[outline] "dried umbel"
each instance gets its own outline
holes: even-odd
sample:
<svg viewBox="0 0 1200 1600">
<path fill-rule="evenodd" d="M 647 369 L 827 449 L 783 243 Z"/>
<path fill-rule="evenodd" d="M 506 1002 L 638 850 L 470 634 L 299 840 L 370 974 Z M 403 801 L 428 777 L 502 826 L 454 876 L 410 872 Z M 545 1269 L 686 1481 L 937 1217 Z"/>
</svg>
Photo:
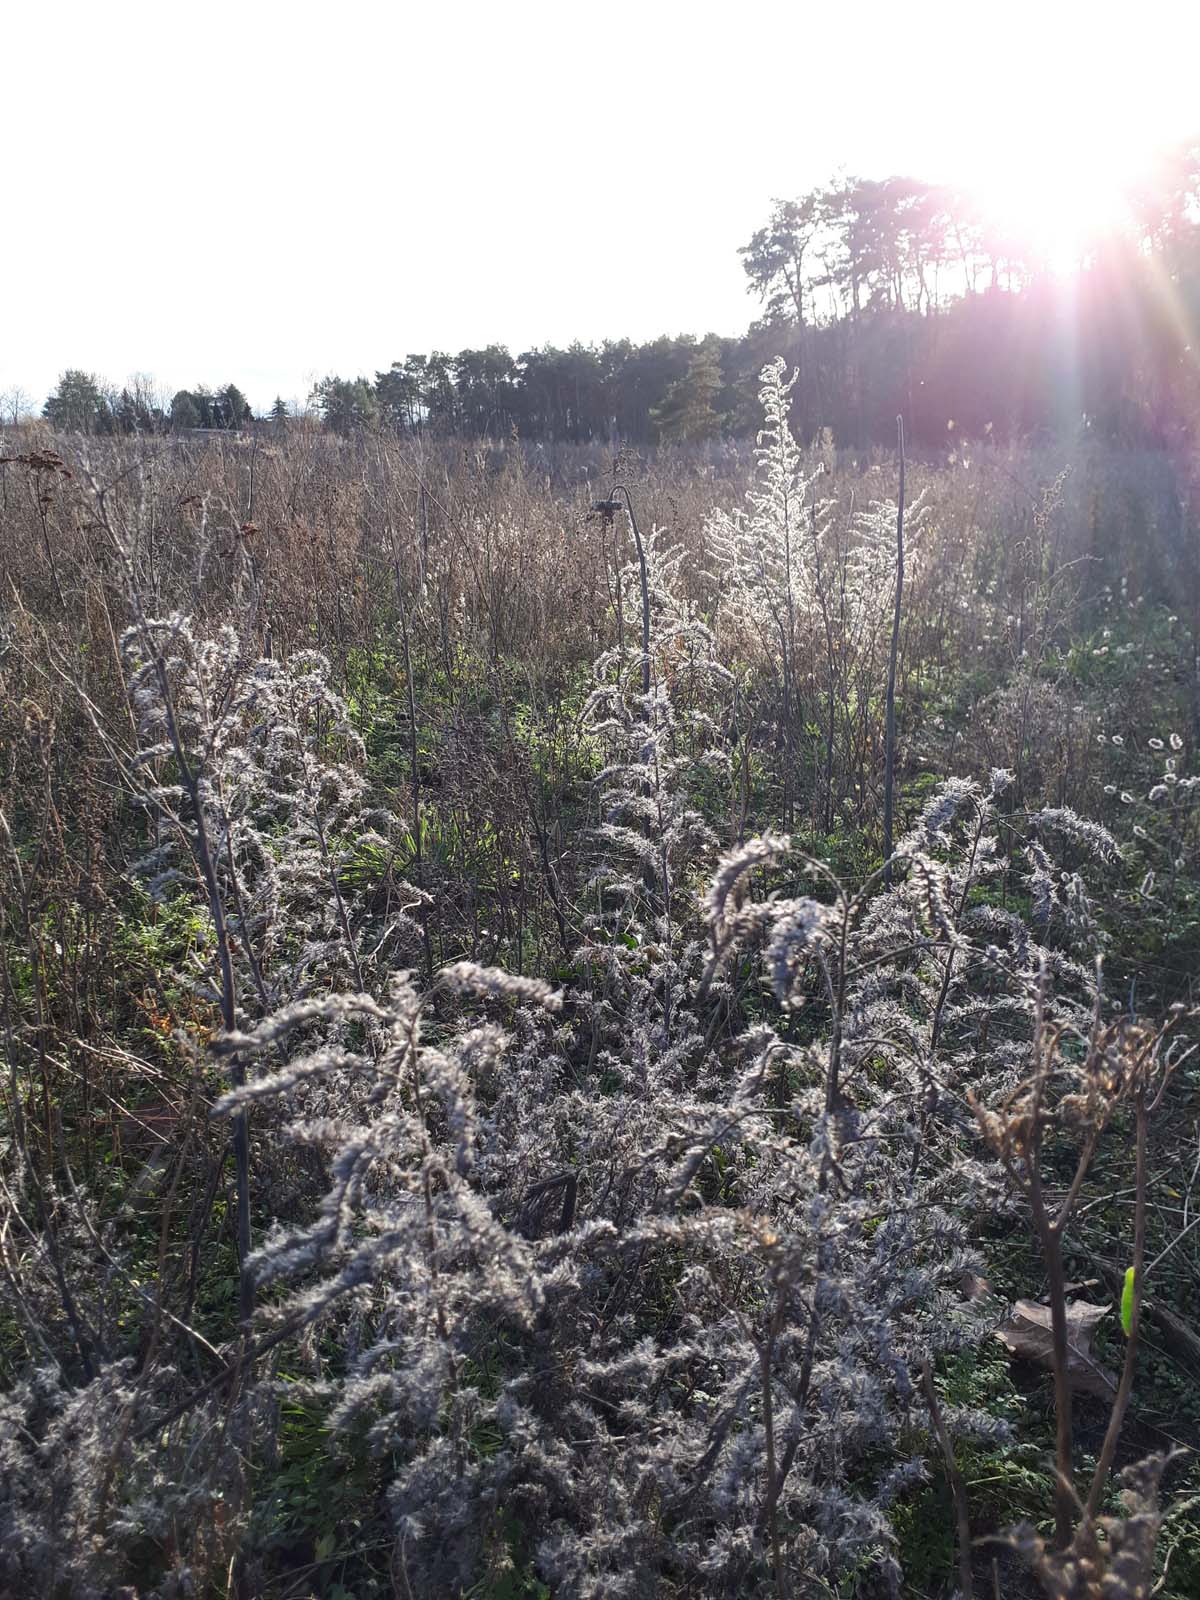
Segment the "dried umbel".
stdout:
<svg viewBox="0 0 1200 1600">
<path fill-rule="evenodd" d="M 1155 1590 L 1156 1556 L 1162 1517 L 1160 1490 L 1162 1477 L 1173 1456 L 1156 1454 L 1125 1469 L 1121 1475 L 1123 1512 L 1082 1522 L 1066 1550 L 1056 1550 L 1028 1524 L 1015 1528 L 1009 1537 L 1014 1548 L 1026 1559 L 1040 1581 L 1047 1600 L 1146 1600 Z"/>
<path fill-rule="evenodd" d="M 1084 1137 L 1088 1154 L 1120 1105 L 1138 1095 L 1156 1100 L 1176 1064 L 1163 1052 L 1177 1018 L 1157 1027 L 1124 1016 L 1102 1025 L 1097 1017 L 1090 1031 L 1084 1035 L 1076 1024 L 1043 1022 L 1038 1037 L 1033 1071 L 1001 1103 L 990 1107 L 981 1095 L 971 1092 L 971 1103 L 988 1144 L 1020 1187 L 1027 1187 L 1032 1166 L 1048 1136 L 1062 1129 Z"/>
</svg>

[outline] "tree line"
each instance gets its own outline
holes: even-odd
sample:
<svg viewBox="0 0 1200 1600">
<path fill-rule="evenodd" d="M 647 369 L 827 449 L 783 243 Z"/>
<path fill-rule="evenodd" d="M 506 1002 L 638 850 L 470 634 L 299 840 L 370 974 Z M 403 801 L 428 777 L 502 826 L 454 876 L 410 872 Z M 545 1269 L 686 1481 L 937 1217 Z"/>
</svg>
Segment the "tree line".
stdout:
<svg viewBox="0 0 1200 1600">
<path fill-rule="evenodd" d="M 665 336 L 641 344 L 625 339 L 512 352 L 505 346 L 410 354 L 370 377 L 329 375 L 314 386 L 308 408 L 332 431 L 346 435 L 365 429 L 556 442 L 688 442 L 754 434 L 759 374 L 779 356 L 797 371 L 790 421 L 808 439 L 827 427 L 838 441 L 860 447 L 891 441 L 899 413 L 914 444 L 929 447 L 953 434 L 1010 439 L 1085 431 L 1131 444 L 1162 445 L 1190 431 L 1200 409 L 1194 348 L 1200 329 L 1200 141 L 1173 151 L 1129 200 L 1126 218 L 1082 245 L 1075 272 L 1065 273 L 960 191 L 907 178 L 841 179 L 780 202 L 739 253 L 761 313 L 743 335 Z M 240 428 L 251 422 L 250 406 L 237 385 L 180 391 L 163 407 L 134 389 L 112 393 L 87 373 L 67 372 L 44 412 L 57 427 L 88 433 Z M 290 411 L 279 397 L 267 419 L 283 425 Z"/>
<path fill-rule="evenodd" d="M 118 391 L 94 375 L 79 369 L 69 369 L 62 374 L 57 387 L 44 404 L 43 415 L 57 430 L 88 435 L 119 435 L 175 429 L 239 429 L 253 420 L 253 411 L 244 393 L 232 382 L 215 391 L 201 384 L 195 390 L 179 390 L 165 408 L 156 397 L 150 384 L 137 380 Z"/>
</svg>

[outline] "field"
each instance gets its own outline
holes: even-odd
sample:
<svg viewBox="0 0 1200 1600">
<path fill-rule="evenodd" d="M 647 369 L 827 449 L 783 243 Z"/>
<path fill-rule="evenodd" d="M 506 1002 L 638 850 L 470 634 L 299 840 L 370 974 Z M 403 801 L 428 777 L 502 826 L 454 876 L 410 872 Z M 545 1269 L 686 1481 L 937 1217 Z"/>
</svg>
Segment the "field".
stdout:
<svg viewBox="0 0 1200 1600">
<path fill-rule="evenodd" d="M 65 1597 L 711 1597 L 1194 1596 L 1200 1592 L 1200 1230 L 1200 1069 L 1191 1053 L 1200 1001 L 1200 487 L 1185 451 L 976 443 L 910 456 L 794 444 L 782 361 L 764 371 L 760 438 L 608 454 L 602 446 L 440 440 L 284 418 L 240 433 L 81 438 L 37 424 L 0 431 L 0 1026 L 0 1594 Z"/>
</svg>

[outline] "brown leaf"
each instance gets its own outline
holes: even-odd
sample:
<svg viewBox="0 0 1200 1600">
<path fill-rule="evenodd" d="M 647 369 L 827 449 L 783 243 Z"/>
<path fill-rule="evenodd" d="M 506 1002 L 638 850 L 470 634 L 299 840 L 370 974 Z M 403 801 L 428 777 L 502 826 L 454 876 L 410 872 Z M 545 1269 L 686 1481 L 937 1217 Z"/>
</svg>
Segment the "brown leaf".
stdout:
<svg viewBox="0 0 1200 1600">
<path fill-rule="evenodd" d="M 1091 1354 L 1091 1341 L 1098 1323 L 1112 1310 L 1109 1306 L 1099 1306 L 1083 1301 L 1067 1301 L 1068 1379 L 1073 1388 L 1109 1400 L 1116 1394 L 1117 1377 L 1098 1363 Z M 1053 1365 L 1051 1312 L 1049 1306 L 1026 1300 L 1017 1300 L 1009 1321 L 996 1329 L 995 1335 L 1013 1354 L 1049 1368 Z"/>
</svg>

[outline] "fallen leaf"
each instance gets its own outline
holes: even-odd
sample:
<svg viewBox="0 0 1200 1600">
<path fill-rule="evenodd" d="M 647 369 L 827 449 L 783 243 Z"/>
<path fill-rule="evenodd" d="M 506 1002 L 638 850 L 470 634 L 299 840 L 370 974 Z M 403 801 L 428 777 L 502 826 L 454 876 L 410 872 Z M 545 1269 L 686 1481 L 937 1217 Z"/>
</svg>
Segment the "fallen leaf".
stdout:
<svg viewBox="0 0 1200 1600">
<path fill-rule="evenodd" d="M 1081 1301 L 1067 1301 L 1066 1306 L 1068 1350 L 1067 1374 L 1070 1385 L 1077 1390 L 1110 1400 L 1116 1393 L 1117 1377 L 1093 1358 L 1090 1347 L 1095 1330 L 1101 1320 L 1110 1313 L 1110 1307 Z M 995 1335 L 1015 1355 L 1049 1368 L 1053 1366 L 1052 1320 L 1050 1306 L 1026 1300 L 1017 1300 L 1010 1320 L 996 1329 Z"/>
</svg>

